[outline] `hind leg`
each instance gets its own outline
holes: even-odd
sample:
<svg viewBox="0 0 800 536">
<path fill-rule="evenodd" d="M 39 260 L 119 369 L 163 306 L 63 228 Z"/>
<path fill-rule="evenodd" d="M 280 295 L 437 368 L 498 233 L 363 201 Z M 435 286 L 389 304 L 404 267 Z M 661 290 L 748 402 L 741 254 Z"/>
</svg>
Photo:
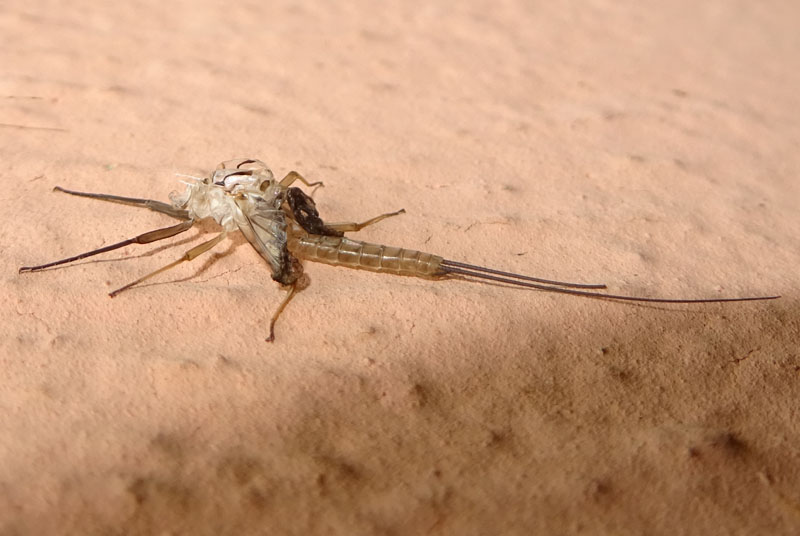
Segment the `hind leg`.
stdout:
<svg viewBox="0 0 800 536">
<path fill-rule="evenodd" d="M 226 231 L 223 231 L 214 238 L 198 245 L 187 251 L 181 258 L 150 273 L 110 293 L 109 296 L 113 298 L 120 293 L 156 275 L 174 267 L 184 262 L 192 261 L 201 254 L 210 250 L 226 237 Z"/>
<path fill-rule="evenodd" d="M 326 223 L 327 227 L 340 232 L 354 232 L 359 231 L 365 227 L 379 222 L 387 218 L 406 213 L 404 209 L 401 209 L 391 213 L 386 213 L 375 217 L 360 223 L 350 222 Z"/>
</svg>

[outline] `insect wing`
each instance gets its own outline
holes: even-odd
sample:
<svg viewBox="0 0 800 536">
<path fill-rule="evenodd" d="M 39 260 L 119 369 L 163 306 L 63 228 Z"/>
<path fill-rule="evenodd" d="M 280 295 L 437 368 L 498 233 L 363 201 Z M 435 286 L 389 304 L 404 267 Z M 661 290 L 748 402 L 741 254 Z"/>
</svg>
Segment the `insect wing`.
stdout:
<svg viewBox="0 0 800 536">
<path fill-rule="evenodd" d="M 285 217 L 283 211 L 275 208 L 270 204 L 258 196 L 235 200 L 241 214 L 235 220 L 243 234 L 250 243 L 269 264 L 272 269 L 273 275 L 278 274 L 282 271 L 286 252 L 286 245 L 287 239 Z"/>
</svg>

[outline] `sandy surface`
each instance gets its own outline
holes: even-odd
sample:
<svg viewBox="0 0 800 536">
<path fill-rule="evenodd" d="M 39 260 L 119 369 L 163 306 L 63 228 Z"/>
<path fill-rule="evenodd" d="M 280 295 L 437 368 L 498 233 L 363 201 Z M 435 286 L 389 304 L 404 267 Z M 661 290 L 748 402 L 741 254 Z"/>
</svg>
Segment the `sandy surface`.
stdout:
<svg viewBox="0 0 800 536">
<path fill-rule="evenodd" d="M 0 371 L 0 534 L 530 534 L 797 534 L 800 530 L 800 284 L 800 180 L 800 8 L 796 2 L 560 2 L 468 2 L 456 8 L 401 2 L 274 3 L 146 2 L 99 7 L 97 2 L 50 3 L 9 0 L 0 14 L 0 177 L 3 184 Z M 686 297 L 783 294 L 781 301 L 733 305 L 641 307 L 460 282 L 430 282 L 307 264 L 312 284 L 290 305 L 278 325 L 276 344 L 263 343 L 267 320 L 283 295 L 254 251 L 239 235 L 210 254 L 111 301 L 106 292 L 172 260 L 215 228 L 205 225 L 164 245 L 129 247 L 70 267 L 20 277 L 15 270 L 121 240 L 171 222 L 160 214 L 52 193 L 53 185 L 166 200 L 180 173 L 203 175 L 223 160 L 242 156 L 262 158 L 281 176 L 293 169 L 327 184 L 316 195 L 319 210 L 329 220 L 358 220 L 402 207 L 409 212 L 360 233 L 365 240 L 424 249 L 450 258 L 547 277 L 608 283 L 612 290 L 639 295 Z"/>
</svg>

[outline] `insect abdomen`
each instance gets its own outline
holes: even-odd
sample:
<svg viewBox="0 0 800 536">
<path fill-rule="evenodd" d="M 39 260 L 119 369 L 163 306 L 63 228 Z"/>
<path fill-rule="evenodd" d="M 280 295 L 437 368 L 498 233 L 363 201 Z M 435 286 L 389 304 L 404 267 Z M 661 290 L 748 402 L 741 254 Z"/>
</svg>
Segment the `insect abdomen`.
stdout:
<svg viewBox="0 0 800 536">
<path fill-rule="evenodd" d="M 290 242 L 290 248 L 293 254 L 300 258 L 315 262 L 385 273 L 426 278 L 437 278 L 444 274 L 439 266 L 444 261 L 442 257 L 419 251 L 375 244 L 352 240 L 345 237 L 310 235 Z"/>
</svg>

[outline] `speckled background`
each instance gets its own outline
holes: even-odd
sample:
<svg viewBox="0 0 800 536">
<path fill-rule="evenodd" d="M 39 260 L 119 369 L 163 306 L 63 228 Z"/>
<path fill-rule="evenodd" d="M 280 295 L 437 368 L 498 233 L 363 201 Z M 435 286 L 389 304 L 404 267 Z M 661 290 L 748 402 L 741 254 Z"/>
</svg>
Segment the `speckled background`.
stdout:
<svg viewBox="0 0 800 536">
<path fill-rule="evenodd" d="M 216 3 L 212 2 L 60 3 L 10 0 L 0 14 L 0 179 L 2 186 L 0 314 L 0 534 L 797 534 L 800 530 L 800 321 L 799 293 L 800 180 L 800 8 L 796 2 L 460 2 Z M 263 262 L 240 235 L 205 255 L 111 301 L 107 292 L 171 261 L 215 228 L 206 224 L 162 245 L 130 247 L 68 267 L 20 276 L 16 269 L 103 246 L 170 223 L 160 214 L 52 193 L 52 186 L 166 200 L 180 173 L 204 175 L 222 160 L 243 156 L 262 158 L 280 175 L 294 169 L 327 185 L 315 197 L 326 220 L 358 220 L 403 207 L 408 213 L 361 232 L 357 237 L 439 253 L 448 258 L 551 278 L 607 283 L 615 293 L 676 297 L 783 294 L 773 302 L 699 306 L 635 306 L 460 282 L 430 282 L 307 264 L 312 284 L 295 299 L 278 323 L 276 343 L 264 344 L 268 318 L 283 296 Z"/>
</svg>

